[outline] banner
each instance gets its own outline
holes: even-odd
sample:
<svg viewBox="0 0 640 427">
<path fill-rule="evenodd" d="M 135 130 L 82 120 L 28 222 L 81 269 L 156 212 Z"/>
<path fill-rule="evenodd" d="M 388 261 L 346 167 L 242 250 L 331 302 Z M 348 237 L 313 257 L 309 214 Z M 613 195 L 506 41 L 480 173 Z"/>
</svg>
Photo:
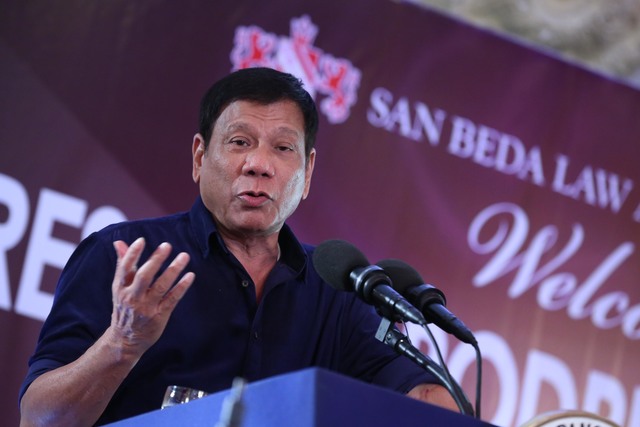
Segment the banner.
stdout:
<svg viewBox="0 0 640 427">
<path fill-rule="evenodd" d="M 189 209 L 198 191 L 191 179 L 191 140 L 197 129 L 199 98 L 214 81 L 236 68 L 268 65 L 300 76 L 318 104 L 321 119 L 312 191 L 289 222 L 301 240 L 316 245 L 329 238 L 346 239 L 362 250 L 372 263 L 392 257 L 406 261 L 446 294 L 448 307 L 474 331 L 484 358 L 482 418 L 500 426 L 517 426 L 543 412 L 558 409 L 585 409 L 629 427 L 640 425 L 640 189 L 640 91 L 527 46 L 414 5 L 380 0 L 325 3 L 241 0 L 229 5 L 197 0 L 184 3 L 164 1 L 113 2 L 68 6 L 5 1 L 0 28 L 0 112 L 0 368 L 6 383 L 0 405 L 11 426 L 18 423 L 17 394 L 42 323 L 49 310 L 58 275 L 75 246 L 92 231 L 117 221 L 163 215 Z M 432 326 L 450 370 L 474 402 L 476 377 L 473 349 Z M 409 329 L 414 344 L 435 357 L 434 348 L 421 330 Z"/>
</svg>

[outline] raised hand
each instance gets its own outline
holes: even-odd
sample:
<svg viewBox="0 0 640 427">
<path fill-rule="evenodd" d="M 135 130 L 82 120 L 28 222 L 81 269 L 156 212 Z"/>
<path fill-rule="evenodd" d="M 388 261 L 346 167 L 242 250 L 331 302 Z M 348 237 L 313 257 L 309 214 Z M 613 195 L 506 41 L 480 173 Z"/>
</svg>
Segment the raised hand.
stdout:
<svg viewBox="0 0 640 427">
<path fill-rule="evenodd" d="M 195 275 L 189 271 L 172 287 L 189 262 L 189 255 L 184 252 L 177 255 L 166 269 L 154 280 L 161 267 L 171 252 L 171 245 L 165 242 L 159 245 L 149 258 L 139 267 L 140 258 L 145 246 L 144 238 L 139 238 L 129 246 L 123 241 L 113 242 L 118 258 L 112 287 L 113 303 L 113 310 L 111 323 L 112 337 L 120 340 L 125 349 L 141 356 L 146 350 L 158 340 L 165 328 L 169 318 L 175 307 L 194 281 Z"/>
</svg>

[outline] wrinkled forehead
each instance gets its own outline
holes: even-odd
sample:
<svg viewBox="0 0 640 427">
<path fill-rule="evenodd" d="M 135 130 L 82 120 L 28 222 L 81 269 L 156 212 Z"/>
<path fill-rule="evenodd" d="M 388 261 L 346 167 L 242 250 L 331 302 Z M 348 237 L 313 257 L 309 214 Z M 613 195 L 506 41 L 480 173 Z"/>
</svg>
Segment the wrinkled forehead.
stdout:
<svg viewBox="0 0 640 427">
<path fill-rule="evenodd" d="M 282 135 L 297 138 L 304 138 L 305 132 L 305 126 L 303 114 L 298 105 L 293 101 L 286 99 L 274 102 L 264 103 L 248 100 L 239 99 L 231 102 L 221 109 L 220 113 L 212 125 L 212 132 L 221 131 L 225 132 L 236 131 L 255 131 L 259 127 L 269 127 L 270 132 L 276 132 Z"/>
</svg>

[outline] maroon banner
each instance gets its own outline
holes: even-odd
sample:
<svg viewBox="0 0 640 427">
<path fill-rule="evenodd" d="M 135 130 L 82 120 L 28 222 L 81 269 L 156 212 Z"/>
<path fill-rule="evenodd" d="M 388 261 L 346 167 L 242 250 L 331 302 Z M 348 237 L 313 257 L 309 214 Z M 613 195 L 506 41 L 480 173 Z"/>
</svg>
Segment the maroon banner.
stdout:
<svg viewBox="0 0 640 427">
<path fill-rule="evenodd" d="M 628 427 L 640 425 L 640 191 L 636 187 L 640 179 L 640 91 L 523 45 L 413 5 L 387 1 L 309 2 L 246 0 L 227 6 L 206 2 L 137 1 L 65 6 L 6 1 L 0 19 L 0 88 L 0 370 L 5 383 L 1 408 L 10 426 L 18 423 L 17 394 L 41 325 L 48 312 L 59 272 L 78 242 L 90 232 L 117 221 L 160 215 L 190 208 L 198 190 L 191 180 L 191 139 L 196 130 L 199 99 L 212 82 L 234 69 L 265 64 L 300 76 L 319 106 L 321 121 L 311 195 L 288 222 L 303 241 L 316 244 L 333 237 L 348 240 L 360 248 L 373 263 L 390 257 L 406 261 L 446 294 L 449 308 L 474 331 L 484 356 L 482 418 L 497 425 L 516 426 L 547 410 L 584 408 Z M 473 348 L 432 327 L 448 366 L 473 402 L 475 395 L 475 364 Z M 434 348 L 422 330 L 409 329 L 412 340 L 435 358 Z"/>
</svg>

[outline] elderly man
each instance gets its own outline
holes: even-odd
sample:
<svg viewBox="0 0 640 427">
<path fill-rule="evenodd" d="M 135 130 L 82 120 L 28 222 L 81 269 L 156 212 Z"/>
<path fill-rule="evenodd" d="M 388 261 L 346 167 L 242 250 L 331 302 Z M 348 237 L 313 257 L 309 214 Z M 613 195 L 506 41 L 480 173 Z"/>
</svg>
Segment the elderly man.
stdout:
<svg viewBox="0 0 640 427">
<path fill-rule="evenodd" d="M 318 122 L 315 104 L 296 78 L 265 67 L 236 71 L 213 85 L 201 101 L 200 128 L 193 141 L 193 178 L 201 193 L 190 211 L 170 216 L 112 225 L 88 237 L 79 245 L 61 275 L 51 313 L 46 320 L 21 391 L 21 426 L 85 426 L 107 423 L 159 408 L 166 386 L 176 384 L 212 392 L 228 388 L 234 377 L 241 376 L 251 381 L 311 366 L 323 367 L 436 404 L 454 409 L 454 401 L 432 377 L 373 338 L 380 319 L 374 310 L 349 293 L 336 291 L 321 280 L 311 262 L 312 246 L 301 244 L 284 222 L 308 195 L 316 157 L 314 145 Z"/>
</svg>

